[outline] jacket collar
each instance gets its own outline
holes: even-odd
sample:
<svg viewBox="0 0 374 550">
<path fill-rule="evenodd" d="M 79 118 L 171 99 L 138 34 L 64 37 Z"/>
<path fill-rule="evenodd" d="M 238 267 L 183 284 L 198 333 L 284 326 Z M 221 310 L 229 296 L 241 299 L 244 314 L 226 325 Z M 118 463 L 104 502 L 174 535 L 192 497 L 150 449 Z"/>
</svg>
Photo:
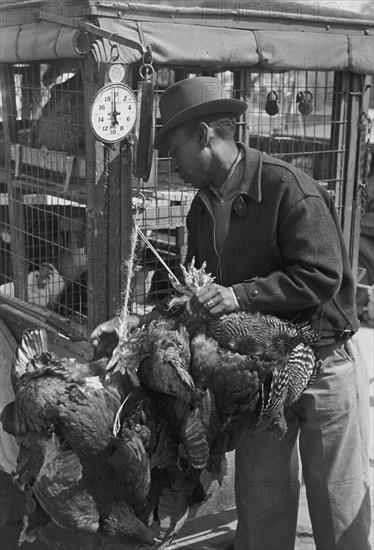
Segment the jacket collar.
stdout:
<svg viewBox="0 0 374 550">
<path fill-rule="evenodd" d="M 246 164 L 240 187 L 241 192 L 245 194 L 258 203 L 260 203 L 262 199 L 261 181 L 262 173 L 262 155 L 260 151 L 249 147 L 243 143 L 238 143 L 238 146 L 242 147 L 245 154 L 245 160 Z"/>
<path fill-rule="evenodd" d="M 259 204 L 262 199 L 261 183 L 262 167 L 262 155 L 260 151 L 249 147 L 245 143 L 238 142 L 237 145 L 243 150 L 245 166 L 239 189 L 239 194 L 244 194 Z M 208 201 L 203 198 L 209 199 L 208 198 L 207 190 L 203 189 L 196 194 L 206 203 Z"/>
</svg>

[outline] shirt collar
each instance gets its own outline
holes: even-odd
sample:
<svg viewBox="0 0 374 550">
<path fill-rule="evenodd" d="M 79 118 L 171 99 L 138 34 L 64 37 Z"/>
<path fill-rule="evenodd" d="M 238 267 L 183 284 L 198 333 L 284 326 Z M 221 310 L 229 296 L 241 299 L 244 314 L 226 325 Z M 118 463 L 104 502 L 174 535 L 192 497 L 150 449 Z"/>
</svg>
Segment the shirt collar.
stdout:
<svg viewBox="0 0 374 550">
<path fill-rule="evenodd" d="M 242 177 L 244 170 L 243 171 L 241 160 L 244 159 L 244 154 L 241 147 L 238 147 L 238 153 L 235 160 L 230 169 L 225 181 L 220 188 L 217 188 L 212 185 L 209 185 L 209 190 L 216 196 L 221 199 L 222 198 L 227 199 L 234 194 L 236 194 L 240 188 L 241 184 Z"/>
</svg>

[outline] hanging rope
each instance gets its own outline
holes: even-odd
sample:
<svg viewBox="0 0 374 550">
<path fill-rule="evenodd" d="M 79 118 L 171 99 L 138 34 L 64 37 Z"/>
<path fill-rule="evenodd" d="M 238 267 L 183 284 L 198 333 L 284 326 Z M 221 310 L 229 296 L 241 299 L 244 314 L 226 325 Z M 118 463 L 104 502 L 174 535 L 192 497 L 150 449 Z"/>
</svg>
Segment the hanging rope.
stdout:
<svg viewBox="0 0 374 550">
<path fill-rule="evenodd" d="M 165 268 L 169 274 L 172 279 L 178 284 L 180 284 L 179 280 L 177 278 L 166 263 L 158 252 L 153 246 L 149 240 L 144 234 L 141 230 L 139 226 L 137 230 L 139 235 L 145 243 L 150 249 Z"/>
<path fill-rule="evenodd" d="M 133 230 L 130 239 L 130 253 L 128 258 L 125 262 L 125 271 L 126 275 L 125 279 L 124 292 L 122 298 L 122 304 L 119 316 L 119 325 L 118 329 L 119 335 L 119 342 L 117 347 L 117 351 L 124 352 L 128 339 L 128 324 L 127 320 L 129 313 L 129 306 L 131 294 L 131 283 L 134 273 L 134 260 L 138 234 L 145 243 L 165 268 L 169 274 L 170 278 L 180 286 L 180 283 L 178 279 L 140 228 L 140 214 L 144 208 L 145 198 L 143 194 L 139 193 L 142 199 L 142 204 L 135 205 L 135 213 L 133 225 Z M 118 354 L 114 353 L 112 358 L 108 364 L 108 368 L 114 367 L 118 360 Z"/>
<path fill-rule="evenodd" d="M 128 328 L 127 319 L 129 312 L 129 305 L 131 293 L 131 281 L 134 275 L 134 262 L 138 231 L 140 231 L 140 219 L 139 215 L 141 208 L 137 204 L 134 219 L 133 228 L 130 239 L 130 253 L 128 259 L 124 261 L 124 270 L 126 274 L 123 297 L 122 295 L 122 306 L 119 318 L 119 345 L 122 346 L 126 344 L 128 333 Z"/>
</svg>

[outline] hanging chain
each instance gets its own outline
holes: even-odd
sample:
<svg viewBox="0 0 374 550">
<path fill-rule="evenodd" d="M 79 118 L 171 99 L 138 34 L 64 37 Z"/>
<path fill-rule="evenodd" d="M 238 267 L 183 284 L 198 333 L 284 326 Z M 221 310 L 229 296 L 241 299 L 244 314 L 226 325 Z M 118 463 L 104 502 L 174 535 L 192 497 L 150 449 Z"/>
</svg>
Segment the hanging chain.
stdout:
<svg viewBox="0 0 374 550">
<path fill-rule="evenodd" d="M 108 198 L 109 178 L 109 174 L 110 152 L 110 148 L 107 143 L 103 143 L 103 151 L 104 155 L 103 162 L 103 185 L 104 203 L 105 213 L 108 205 Z"/>
<path fill-rule="evenodd" d="M 154 69 L 153 64 L 152 47 L 148 46 L 146 51 L 143 55 L 142 60 L 142 64 L 139 69 L 139 73 L 142 79 L 144 80 L 148 80 L 153 79 L 155 70 Z"/>
</svg>

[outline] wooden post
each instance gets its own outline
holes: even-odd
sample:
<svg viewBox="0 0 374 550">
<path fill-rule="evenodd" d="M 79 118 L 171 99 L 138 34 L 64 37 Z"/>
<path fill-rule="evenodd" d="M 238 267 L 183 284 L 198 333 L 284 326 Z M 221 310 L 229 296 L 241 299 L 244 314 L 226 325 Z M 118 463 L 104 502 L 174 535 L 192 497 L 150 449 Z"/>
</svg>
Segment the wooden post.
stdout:
<svg viewBox="0 0 374 550">
<path fill-rule="evenodd" d="M 358 132 L 356 143 L 356 170 L 354 180 L 353 198 L 352 209 L 350 248 L 350 255 L 353 272 L 355 277 L 357 277 L 361 224 L 362 214 L 362 199 L 364 190 L 363 187 L 365 183 L 364 178 L 366 177 L 367 149 L 367 132 L 369 121 L 367 117 L 368 113 L 370 95 L 371 87 L 369 83 L 369 77 L 364 77 L 356 75 L 354 80 L 357 80 L 356 85 L 362 91 L 362 95 L 360 103 L 360 111 L 355 126 Z M 359 98 L 361 96 L 353 96 Z"/>
<path fill-rule="evenodd" d="M 330 149 L 332 152 L 329 164 L 328 176 L 330 180 L 335 180 L 335 204 L 338 210 L 341 225 L 342 223 L 344 172 L 345 135 L 344 126 L 345 114 L 347 110 L 347 96 L 342 90 L 349 90 L 348 77 L 348 73 L 336 72 L 334 79 L 333 99 L 332 106 L 332 117 L 330 143 Z"/>
<path fill-rule="evenodd" d="M 186 226 L 180 226 L 176 228 L 176 242 L 177 254 L 180 255 L 180 264 L 184 264 L 187 253 L 188 241 L 188 232 Z"/>
<path fill-rule="evenodd" d="M 355 253 L 354 248 L 354 233 L 356 225 L 355 220 L 357 213 L 356 197 L 359 192 L 359 175 L 358 171 L 359 161 L 359 126 L 361 111 L 364 79 L 362 75 L 351 74 L 347 93 L 349 105 L 347 123 L 346 153 L 345 160 L 345 179 L 342 224 L 344 238 L 349 251 L 350 260 L 352 264 Z"/>
<path fill-rule="evenodd" d="M 110 153 L 110 159 L 108 179 L 107 200 L 107 224 L 108 228 L 107 235 L 106 251 L 107 271 L 107 285 L 106 289 L 107 305 L 107 316 L 110 318 L 118 314 L 121 292 L 121 272 L 122 240 L 121 236 L 122 210 L 121 206 L 122 198 L 121 150 L 120 143 L 116 143 Z"/>
<path fill-rule="evenodd" d="M 104 158 L 103 145 L 97 142 L 91 129 L 89 119 L 90 107 L 93 98 L 99 88 L 97 71 L 97 67 L 94 61 L 90 56 L 86 56 L 83 69 L 84 77 L 85 115 L 86 139 L 86 195 L 87 217 L 87 264 L 88 328 L 89 332 L 107 318 L 106 299 L 106 287 L 107 283 L 106 274 L 106 228 L 105 201 L 103 179 Z"/>
<path fill-rule="evenodd" d="M 254 92 L 252 84 L 252 79 L 251 70 L 247 68 L 241 71 L 241 95 L 239 99 L 248 103 L 249 99 L 253 94 Z M 239 137 L 240 140 L 248 145 L 249 143 L 250 130 L 249 126 L 250 120 L 250 109 L 247 109 L 242 116 L 242 125 L 241 134 Z"/>
<path fill-rule="evenodd" d="M 23 78 L 22 93 L 22 119 L 30 119 L 35 118 L 36 115 L 41 108 L 41 90 L 40 67 L 40 62 L 31 62 L 28 66 L 24 67 L 21 73 Z"/>
<path fill-rule="evenodd" d="M 22 300 L 27 301 L 27 274 L 24 223 L 24 208 L 22 197 L 21 189 L 13 185 L 13 172 L 11 162 L 11 142 L 15 140 L 15 126 L 16 116 L 14 112 L 15 106 L 15 92 L 13 75 L 11 71 L 12 67 L 1 63 L 0 68 L 0 74 L 2 105 L 2 110 L 4 145 L 3 143 L 5 183 L 7 187 L 9 208 L 9 217 L 11 241 L 11 249 L 13 256 L 12 266 L 15 296 Z"/>
<path fill-rule="evenodd" d="M 233 78 L 234 98 L 244 101 L 246 100 L 243 97 L 242 91 L 244 82 L 243 71 L 238 70 L 233 72 Z M 243 114 L 240 119 L 237 125 L 237 129 L 236 133 L 235 140 L 243 142 L 245 141 L 245 119 Z"/>
<path fill-rule="evenodd" d="M 2 64 L 1 74 L 3 105 L 3 112 L 7 112 L 7 125 L 9 138 L 12 143 L 17 142 L 17 118 L 16 95 L 15 83 L 12 64 Z"/>
</svg>

